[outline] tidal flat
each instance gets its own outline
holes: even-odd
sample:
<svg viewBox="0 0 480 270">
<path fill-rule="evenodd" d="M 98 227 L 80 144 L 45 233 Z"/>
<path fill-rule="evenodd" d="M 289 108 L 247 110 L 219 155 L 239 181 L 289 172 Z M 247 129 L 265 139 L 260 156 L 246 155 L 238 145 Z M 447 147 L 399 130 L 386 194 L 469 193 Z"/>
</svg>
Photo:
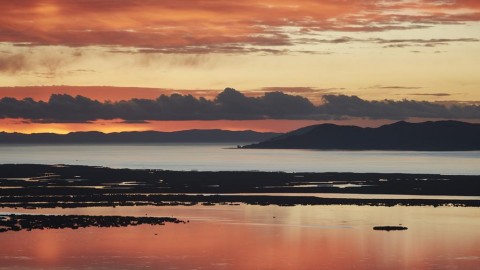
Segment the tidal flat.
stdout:
<svg viewBox="0 0 480 270">
<path fill-rule="evenodd" d="M 60 165 L 5 164 L 0 166 L 0 207 L 22 207 L 26 208 L 45 207 L 125 206 L 148 205 L 162 206 L 167 205 L 222 204 L 241 203 L 263 205 L 374 205 L 380 206 L 407 205 L 421 205 L 436 206 L 447 205 L 480 207 L 480 177 L 473 175 L 459 175 L 376 173 L 297 173 L 248 171 L 234 172 L 227 171 L 211 172 L 132 169 L 116 169 L 104 167 Z M 379 197 L 378 194 L 403 196 L 387 196 Z M 338 194 L 335 198 L 330 194 Z"/>
</svg>

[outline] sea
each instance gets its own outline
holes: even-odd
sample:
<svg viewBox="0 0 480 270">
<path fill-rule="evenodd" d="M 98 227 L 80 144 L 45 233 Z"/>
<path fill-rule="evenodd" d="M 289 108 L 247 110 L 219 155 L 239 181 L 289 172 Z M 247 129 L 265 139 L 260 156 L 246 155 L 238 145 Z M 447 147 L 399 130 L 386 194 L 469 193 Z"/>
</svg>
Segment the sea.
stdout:
<svg viewBox="0 0 480 270">
<path fill-rule="evenodd" d="M 178 170 L 187 171 L 195 170 L 200 171 L 274 171 L 297 172 L 336 172 L 373 173 L 416 173 L 458 175 L 480 175 L 480 151 L 441 152 L 403 151 L 342 151 L 308 150 L 250 149 L 237 149 L 237 143 L 226 144 L 210 143 L 199 144 L 195 143 L 185 143 L 179 144 L 166 143 L 162 144 L 26 144 L 12 145 L 0 144 L 0 164 L 14 163 L 43 164 L 61 164 L 103 166 L 115 168 L 150 169 Z"/>
<path fill-rule="evenodd" d="M 166 224 L 162 226 L 143 225 L 131 227 L 56 229 L 24 231 L 11 231 L 0 233 L 0 269 L 228 269 L 238 270 L 263 269 L 297 270 L 338 269 L 480 269 L 480 207 L 428 206 L 406 206 L 308 205 L 287 206 L 238 204 L 234 205 L 154 206 L 135 206 L 27 209 L 6 207 L 0 208 L 0 216 L 21 213 L 48 215 L 105 215 L 173 217 L 186 221 L 185 224 Z M 66 164 L 101 166 L 117 168 L 213 171 L 248 171 L 420 173 L 454 175 L 480 175 L 480 151 L 456 152 L 273 150 L 249 149 L 236 149 L 237 144 L 185 144 L 60 144 L 0 145 L 0 163 Z M 406 226 L 408 231 L 373 231 L 374 226 Z M 366 198 L 398 198 L 403 195 L 377 195 L 361 194 Z M 329 196 L 325 194 L 311 194 L 317 196 Z"/>
</svg>

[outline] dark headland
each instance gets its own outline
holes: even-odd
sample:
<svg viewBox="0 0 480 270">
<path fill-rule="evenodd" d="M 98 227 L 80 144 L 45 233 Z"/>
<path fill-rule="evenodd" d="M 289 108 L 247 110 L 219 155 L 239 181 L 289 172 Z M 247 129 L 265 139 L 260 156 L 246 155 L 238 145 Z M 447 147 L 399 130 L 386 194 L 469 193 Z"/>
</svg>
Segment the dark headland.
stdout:
<svg viewBox="0 0 480 270">
<path fill-rule="evenodd" d="M 342 126 L 331 124 L 324 124 L 305 127 L 258 143 L 244 146 L 243 148 L 278 149 L 309 149 L 342 150 L 401 150 L 424 151 L 465 151 L 480 150 L 480 124 L 476 124 L 456 121 L 443 121 L 416 123 L 412 123 L 401 121 L 396 123 L 382 126 L 377 128 L 365 128 L 354 126 Z"/>
</svg>

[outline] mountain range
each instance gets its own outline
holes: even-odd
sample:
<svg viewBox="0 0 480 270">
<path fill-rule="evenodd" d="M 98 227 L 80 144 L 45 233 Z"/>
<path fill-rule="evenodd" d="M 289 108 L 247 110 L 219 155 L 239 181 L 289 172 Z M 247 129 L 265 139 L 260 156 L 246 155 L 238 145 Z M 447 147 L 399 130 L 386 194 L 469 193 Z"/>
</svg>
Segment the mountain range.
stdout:
<svg viewBox="0 0 480 270">
<path fill-rule="evenodd" d="M 365 128 L 354 126 L 342 126 L 331 124 L 324 124 L 305 127 L 267 140 L 259 143 L 247 145 L 241 148 L 277 149 L 317 149 L 340 150 L 405 150 L 428 151 L 453 151 L 480 150 L 480 124 L 467 123 L 458 121 L 438 121 L 434 122 L 430 121 L 421 123 L 412 123 L 401 121 L 395 123 L 386 125 L 376 128 Z"/>
<path fill-rule="evenodd" d="M 266 133 L 251 131 L 207 130 L 184 130 L 186 131 L 166 132 L 151 131 L 135 132 L 128 132 L 106 133 L 93 131 L 89 132 L 74 132 L 66 134 L 44 133 L 25 134 L 21 133 L 12 133 L 0 132 L 0 143 L 156 143 L 203 142 L 255 142 L 262 141 L 280 135 L 280 133 Z"/>
</svg>

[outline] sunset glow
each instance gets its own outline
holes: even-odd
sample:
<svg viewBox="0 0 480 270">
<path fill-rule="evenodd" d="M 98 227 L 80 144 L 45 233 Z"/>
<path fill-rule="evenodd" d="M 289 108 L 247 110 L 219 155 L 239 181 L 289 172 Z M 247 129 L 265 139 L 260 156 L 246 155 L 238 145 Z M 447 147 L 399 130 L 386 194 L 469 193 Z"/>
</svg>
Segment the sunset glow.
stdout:
<svg viewBox="0 0 480 270">
<path fill-rule="evenodd" d="M 234 131 L 251 130 L 255 130 L 261 132 L 286 132 L 306 126 L 325 123 L 334 123 L 344 125 L 358 125 L 368 127 L 374 127 L 393 122 L 386 120 L 354 120 L 332 121 L 308 120 L 256 120 L 250 121 L 246 120 L 240 121 L 219 120 L 211 121 L 151 121 L 144 123 L 125 123 L 120 119 L 108 121 L 104 120 L 98 120 L 91 123 L 31 123 L 25 120 L 11 119 L 2 119 L 0 122 L 4 132 L 17 132 L 30 134 L 33 133 L 51 133 L 66 134 L 72 132 L 91 131 L 93 130 L 105 133 L 128 131 L 147 131 L 152 130 L 169 132 L 193 129 L 221 129 Z"/>
<path fill-rule="evenodd" d="M 480 269 L 480 88 L 480 0 L 24 0 L 0 0 L 0 208 L 0 269 L 249 269 L 309 270 L 326 269 Z"/>
<path fill-rule="evenodd" d="M 232 87 L 250 97 L 260 96 L 268 92 L 278 91 L 307 98 L 314 104 L 321 104 L 323 95 L 338 95 L 357 96 L 364 100 L 409 100 L 435 102 L 446 104 L 477 104 L 480 99 L 480 80 L 478 73 L 480 58 L 480 2 L 473 0 L 441 1 L 432 0 L 412 1 L 315 1 L 311 0 L 265 1 L 190 1 L 186 4 L 175 1 L 58 1 L 4 1 L 0 3 L 0 97 L 27 98 L 47 101 L 52 94 L 79 95 L 101 101 L 113 101 L 135 99 L 155 99 L 162 94 L 169 95 L 176 93 L 212 99 L 226 87 Z M 68 129 L 85 130 L 93 125 L 57 124 L 53 127 L 45 128 L 32 123 L 30 130 L 64 132 Z M 119 125 L 106 128 L 96 125 L 95 130 L 141 130 L 145 126 Z M 192 128 L 242 128 L 242 123 L 227 127 L 222 121 L 203 125 L 193 125 Z M 3 130 L 28 131 L 19 125 L 8 126 L 2 125 Z M 153 127 L 168 130 L 176 129 L 164 124 Z M 280 130 L 273 126 L 264 130 Z"/>
</svg>

